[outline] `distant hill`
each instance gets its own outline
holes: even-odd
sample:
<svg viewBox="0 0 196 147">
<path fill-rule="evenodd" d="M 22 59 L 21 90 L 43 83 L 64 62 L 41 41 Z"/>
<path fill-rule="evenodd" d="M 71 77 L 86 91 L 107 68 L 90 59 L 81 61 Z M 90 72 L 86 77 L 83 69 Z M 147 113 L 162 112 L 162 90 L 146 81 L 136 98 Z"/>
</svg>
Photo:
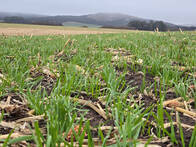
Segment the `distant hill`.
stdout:
<svg viewBox="0 0 196 147">
<path fill-rule="evenodd" d="M 97 22 L 100 22 L 100 24 L 105 25 L 121 26 L 125 26 L 131 21 L 138 20 L 143 21 L 147 20 L 142 18 L 137 17 L 124 14 L 118 13 L 98 13 L 96 14 L 92 14 L 86 15 L 86 17 L 91 19 Z"/>
<path fill-rule="evenodd" d="M 43 15 L 32 14 L 12 13 L 0 12 L 0 22 L 5 21 L 3 22 L 14 23 L 34 24 L 47 25 L 69 25 L 73 24 L 73 26 L 78 26 L 85 25 L 86 27 L 91 26 L 98 26 L 116 28 L 128 28 L 128 23 L 136 21 L 139 21 L 148 23 L 155 20 L 146 19 L 133 16 L 124 14 L 116 13 L 100 13 L 85 15 L 78 16 L 66 15 L 49 16 Z M 171 30 L 178 30 L 180 26 L 181 27 L 185 30 L 195 30 L 196 28 L 196 27 L 192 27 L 179 25 L 171 24 L 173 23 L 164 22 L 164 23 L 170 31 Z"/>
<path fill-rule="evenodd" d="M 4 19 L 6 17 L 22 17 L 24 18 L 26 23 L 39 24 L 44 24 L 46 23 L 51 24 L 55 24 L 59 25 L 64 23 L 65 22 L 75 22 L 88 24 L 92 24 L 102 26 L 125 26 L 127 25 L 129 21 L 138 20 L 146 20 L 144 19 L 128 15 L 117 13 L 101 13 L 85 15 L 78 16 L 66 15 L 48 16 L 39 15 L 31 14 L 13 13 L 0 12 L 0 19 Z"/>
<path fill-rule="evenodd" d="M 196 27 L 196 24 L 183 24 L 183 26 L 192 27 Z"/>
<path fill-rule="evenodd" d="M 73 16 L 69 15 L 70 16 L 65 15 L 57 16 L 49 16 L 37 18 L 33 19 L 34 22 L 38 21 L 40 22 L 47 21 L 52 24 L 57 23 L 57 24 L 61 24 L 65 22 L 75 22 L 88 24 L 92 24 L 102 26 L 125 26 L 127 25 L 129 21 L 138 20 L 144 20 L 144 19 L 131 16 L 122 14 L 112 13 L 96 13 L 98 14 L 93 14 L 77 16 Z"/>
</svg>

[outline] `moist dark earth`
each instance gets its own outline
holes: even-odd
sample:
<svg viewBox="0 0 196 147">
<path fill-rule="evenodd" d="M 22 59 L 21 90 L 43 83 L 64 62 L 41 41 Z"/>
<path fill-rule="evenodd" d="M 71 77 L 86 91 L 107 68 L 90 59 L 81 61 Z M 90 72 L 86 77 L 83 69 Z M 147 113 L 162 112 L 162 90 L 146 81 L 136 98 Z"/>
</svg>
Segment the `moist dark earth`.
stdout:
<svg viewBox="0 0 196 147">
<path fill-rule="evenodd" d="M 133 90 L 134 98 L 137 99 L 138 99 L 140 93 L 141 95 L 141 100 L 144 105 L 145 108 L 147 108 L 152 105 L 154 104 L 156 106 L 153 108 L 153 112 L 157 113 L 157 109 L 156 104 L 157 104 L 161 101 L 160 100 L 159 94 L 160 88 L 158 85 L 156 90 L 154 85 L 155 81 L 155 77 L 149 73 L 148 72 L 144 74 L 144 73 L 140 71 L 136 72 L 133 71 L 133 69 L 129 68 L 129 71 L 125 76 L 126 83 L 131 87 L 137 87 Z M 182 114 L 183 113 L 179 113 L 180 122 L 194 127 L 196 123 L 196 119 L 191 118 Z M 193 130 L 188 128 L 183 128 L 184 138 L 185 146 L 187 146 L 189 145 Z M 143 92 L 142 94 L 140 90 L 142 87 L 145 80 L 145 88 L 152 86 L 151 87 L 153 95 L 154 93 L 155 95 L 155 91 L 157 91 L 157 99 L 150 95 L 145 95 Z M 171 92 L 169 91 L 165 93 L 165 100 L 171 100 L 177 98 L 177 94 L 175 92 Z M 176 137 L 178 144 L 174 145 L 181 147 L 182 145 L 179 129 L 175 126 L 174 128 Z M 151 128 L 152 126 L 153 130 L 157 129 L 153 126 L 151 125 L 147 126 L 146 127 L 144 130 L 145 133 L 141 134 L 140 138 L 145 138 L 145 139 L 150 137 L 150 134 L 147 133 L 148 128 Z M 166 146 L 170 144 L 171 142 L 169 141 L 167 142 L 161 143 L 155 143 L 162 146 Z M 167 116 L 164 113 L 164 123 L 170 123 Z M 172 121 L 175 122 L 176 122 L 176 117 L 175 115 L 171 115 L 172 117 Z M 165 109 L 164 109 L 167 113 L 171 114 L 174 112 L 173 111 Z M 117 71 L 122 72 L 123 69 L 121 68 L 116 68 Z M 154 121 L 156 120 L 152 117 L 150 117 L 149 119 L 150 121 Z M 171 127 L 167 128 L 168 131 L 171 132 Z M 138 69 L 142 69 L 138 66 L 137 65 Z M 156 134 L 156 131 L 154 131 L 152 132 Z M 173 87 L 171 87 L 166 88 L 169 89 Z M 147 68 L 146 72 L 148 70 Z"/>
</svg>

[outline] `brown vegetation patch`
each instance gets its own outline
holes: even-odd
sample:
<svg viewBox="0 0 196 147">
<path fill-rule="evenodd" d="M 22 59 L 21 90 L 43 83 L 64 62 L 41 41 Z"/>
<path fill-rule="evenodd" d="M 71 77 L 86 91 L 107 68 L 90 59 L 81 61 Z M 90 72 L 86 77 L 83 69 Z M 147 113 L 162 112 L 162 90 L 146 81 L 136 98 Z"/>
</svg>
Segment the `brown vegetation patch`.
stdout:
<svg viewBox="0 0 196 147">
<path fill-rule="evenodd" d="M 34 122 L 37 121 L 39 122 L 40 128 L 42 133 L 46 134 L 46 123 L 44 119 L 44 116 L 40 115 L 41 116 L 36 116 L 32 113 L 35 112 L 29 108 L 27 102 L 24 97 L 20 94 L 16 93 L 11 93 L 2 97 L 1 96 L 0 107 L 0 113 L 3 114 L 2 119 L 2 120 L 0 123 L 0 135 L 1 133 L 0 139 L 7 139 L 7 138 L 13 129 L 13 133 L 11 135 L 11 139 L 29 135 L 32 135 L 33 131 L 32 133 L 31 129 L 34 129 Z M 25 141 L 18 143 L 11 146 L 24 145 L 31 145 Z M 0 142 L 0 146 L 1 144 L 3 142 Z M 33 146 L 34 146 L 34 144 L 30 144 Z"/>
<path fill-rule="evenodd" d="M 0 24 L 0 35 L 6 35 L 13 36 L 11 35 L 21 36 L 26 35 L 30 36 L 37 35 L 69 35 L 86 34 L 96 34 L 111 33 L 120 32 L 115 30 L 109 29 L 93 29 L 83 28 L 65 27 L 46 26 L 32 25 L 27 25 L 11 24 L 7 24 L 7 26 L 4 26 L 4 24 Z"/>
</svg>

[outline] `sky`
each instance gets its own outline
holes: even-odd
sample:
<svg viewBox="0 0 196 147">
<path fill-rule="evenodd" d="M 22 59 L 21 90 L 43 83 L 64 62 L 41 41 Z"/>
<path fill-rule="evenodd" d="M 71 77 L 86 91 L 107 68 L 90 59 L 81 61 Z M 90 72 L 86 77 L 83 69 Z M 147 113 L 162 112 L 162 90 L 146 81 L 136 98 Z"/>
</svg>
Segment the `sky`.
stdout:
<svg viewBox="0 0 196 147">
<path fill-rule="evenodd" d="M 0 7 L 0 12 L 10 12 L 31 13 L 35 14 L 56 15 L 81 15 L 86 14 L 103 12 L 116 13 L 121 13 L 130 15 L 144 18 L 151 19 L 161 20 L 177 24 L 192 24 L 196 25 L 196 0 L 1 0 Z"/>
</svg>

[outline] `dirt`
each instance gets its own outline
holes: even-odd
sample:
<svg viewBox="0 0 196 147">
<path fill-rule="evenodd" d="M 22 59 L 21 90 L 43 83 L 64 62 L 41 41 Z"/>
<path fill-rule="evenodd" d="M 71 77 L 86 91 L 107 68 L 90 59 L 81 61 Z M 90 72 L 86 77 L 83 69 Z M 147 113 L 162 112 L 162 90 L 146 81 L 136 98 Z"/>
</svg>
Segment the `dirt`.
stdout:
<svg viewBox="0 0 196 147">
<path fill-rule="evenodd" d="M 2 135 L 9 134 L 11 132 L 12 128 L 0 126 L 0 134 Z"/>
<path fill-rule="evenodd" d="M 105 120 L 105 119 L 94 110 L 91 108 L 87 106 L 81 105 L 80 104 L 76 107 L 78 108 L 78 112 L 77 112 L 79 119 L 82 116 L 84 116 L 85 119 L 90 121 L 90 126 L 94 128 L 95 129 L 99 128 L 97 127 L 105 126 L 109 126 L 114 127 L 114 120 L 110 119 Z M 92 102 L 96 107 L 96 104 L 99 104 L 104 110 L 105 108 L 105 107 L 98 99 L 94 98 L 90 95 L 86 94 L 88 93 L 82 92 L 75 92 L 71 93 L 71 95 L 72 98 L 76 97 L 87 101 L 88 101 Z M 98 138 L 99 136 L 98 137 L 98 132 L 92 130 L 92 137 L 94 138 Z M 106 137 L 106 134 L 103 130 L 103 132 Z"/>
<path fill-rule="evenodd" d="M 32 68 L 33 70 L 32 69 L 30 73 L 32 78 L 30 81 L 30 82 L 34 82 L 37 80 L 35 79 L 41 78 L 41 80 L 40 80 L 35 84 L 31 85 L 33 84 L 29 85 L 32 86 L 32 90 L 38 90 L 40 87 L 42 95 L 45 90 L 48 96 L 51 94 L 51 93 L 56 82 L 56 79 L 51 77 L 50 75 L 45 74 L 39 70 L 38 70 L 34 68 Z"/>
<path fill-rule="evenodd" d="M 154 105 L 153 109 L 152 110 L 156 115 L 157 113 L 157 105 L 160 101 L 160 87 L 158 84 L 156 88 L 155 87 L 156 77 L 151 74 L 147 71 L 150 71 L 147 69 L 145 74 L 141 71 L 141 67 L 137 65 L 136 64 L 135 72 L 133 66 L 134 65 L 130 65 L 130 68 L 128 68 L 128 72 L 125 76 L 125 80 L 127 85 L 125 88 L 128 86 L 135 89 L 131 91 L 131 94 L 135 100 L 139 105 L 144 104 L 142 108 L 146 109 L 151 106 Z M 140 138 L 138 139 L 149 139 L 153 132 L 157 137 L 156 131 L 156 127 L 148 123 L 147 123 L 143 131 L 144 132 L 140 134 Z M 181 123 L 184 124 L 194 127 L 196 123 L 196 120 L 189 116 L 187 116 L 179 112 L 179 118 Z M 177 98 L 177 94 L 175 92 L 173 87 L 166 86 L 166 89 L 161 88 L 162 92 L 164 90 L 166 91 L 165 96 L 165 101 L 168 100 L 172 100 L 176 98 Z M 188 146 L 192 135 L 193 129 L 182 127 L 183 129 L 185 146 Z M 175 133 L 178 144 L 175 144 L 175 146 L 182 146 L 182 144 L 178 125 L 175 125 Z M 171 117 L 173 122 L 177 122 L 176 117 L 176 111 L 174 110 L 169 110 L 165 108 L 164 109 Z M 171 143 L 170 139 L 165 142 L 158 142 L 154 143 L 162 146 L 166 146 L 170 144 Z M 171 123 L 165 113 L 164 116 L 164 123 Z M 156 122 L 155 118 L 151 116 L 148 118 L 149 122 Z M 124 69 L 115 67 L 116 71 L 120 73 L 122 73 Z M 169 127 L 166 129 L 170 132 L 171 132 L 171 128 Z M 148 89 L 148 92 L 144 91 L 141 90 Z M 190 105 L 193 110 L 193 106 L 191 103 Z M 155 93 L 157 93 L 157 96 L 155 96 Z"/>
<path fill-rule="evenodd" d="M 46 133 L 46 121 L 43 119 L 36 119 L 36 116 L 30 113 L 32 111 L 28 106 L 27 102 L 23 96 L 19 93 L 10 93 L 6 95 L 1 97 L 0 98 L 0 105 L 1 103 L 0 109 L 0 113 L 3 113 L 4 114 L 1 122 L 0 123 L 0 134 L 3 135 L 7 135 L 13 130 L 15 131 L 12 133 L 17 133 L 25 135 L 31 135 L 32 131 L 29 128 L 30 125 L 32 129 L 34 129 L 33 124 L 33 122 L 37 120 L 39 122 L 39 126 L 42 131 Z M 26 146 L 30 143 L 27 143 L 26 141 L 11 145 L 12 146 Z M 36 143 L 31 143 L 31 146 L 34 146 L 35 144 Z M 2 142 L 0 142 L 0 145 L 2 145 Z M 8 137 L 4 138 L 5 139 Z"/>
<path fill-rule="evenodd" d="M 48 96 L 50 95 L 53 89 L 54 85 L 56 81 L 54 81 L 51 77 L 44 75 L 43 79 L 37 83 L 37 84 L 32 87 L 33 90 L 39 89 L 41 86 L 41 93 L 45 92 L 43 91 L 45 90 Z"/>
<path fill-rule="evenodd" d="M 146 87 L 150 86 L 153 82 L 153 77 L 149 74 L 144 75 L 144 73 L 142 72 L 136 72 L 138 73 L 131 71 L 129 71 L 129 73 L 125 75 L 126 84 L 129 86 L 134 87 L 135 87 L 135 90 L 138 91 L 142 88 L 143 85 Z"/>
<path fill-rule="evenodd" d="M 27 106 L 26 106 L 22 100 L 21 96 L 18 95 L 20 94 L 15 94 L 11 93 L 10 95 L 9 93 L 9 97 L 11 97 L 9 104 L 6 104 L 6 100 L 8 99 L 8 96 L 3 96 L 1 99 L 1 103 L 5 104 L 8 106 L 4 108 L 5 109 L 1 108 L 0 109 L 1 113 L 3 110 L 5 114 L 4 115 L 3 120 L 7 122 L 14 121 L 18 119 L 20 119 L 28 116 L 27 113 L 29 110 Z"/>
<path fill-rule="evenodd" d="M 11 104 L 13 105 L 14 103 L 15 105 L 17 101 L 18 103 L 17 102 L 18 105 L 22 105 L 23 99 L 21 95 L 16 93 L 9 93 L 9 96 L 11 96 L 10 103 Z M 3 102 L 6 102 L 8 97 L 8 95 L 4 96 L 2 96 L 0 100 Z"/>
</svg>

